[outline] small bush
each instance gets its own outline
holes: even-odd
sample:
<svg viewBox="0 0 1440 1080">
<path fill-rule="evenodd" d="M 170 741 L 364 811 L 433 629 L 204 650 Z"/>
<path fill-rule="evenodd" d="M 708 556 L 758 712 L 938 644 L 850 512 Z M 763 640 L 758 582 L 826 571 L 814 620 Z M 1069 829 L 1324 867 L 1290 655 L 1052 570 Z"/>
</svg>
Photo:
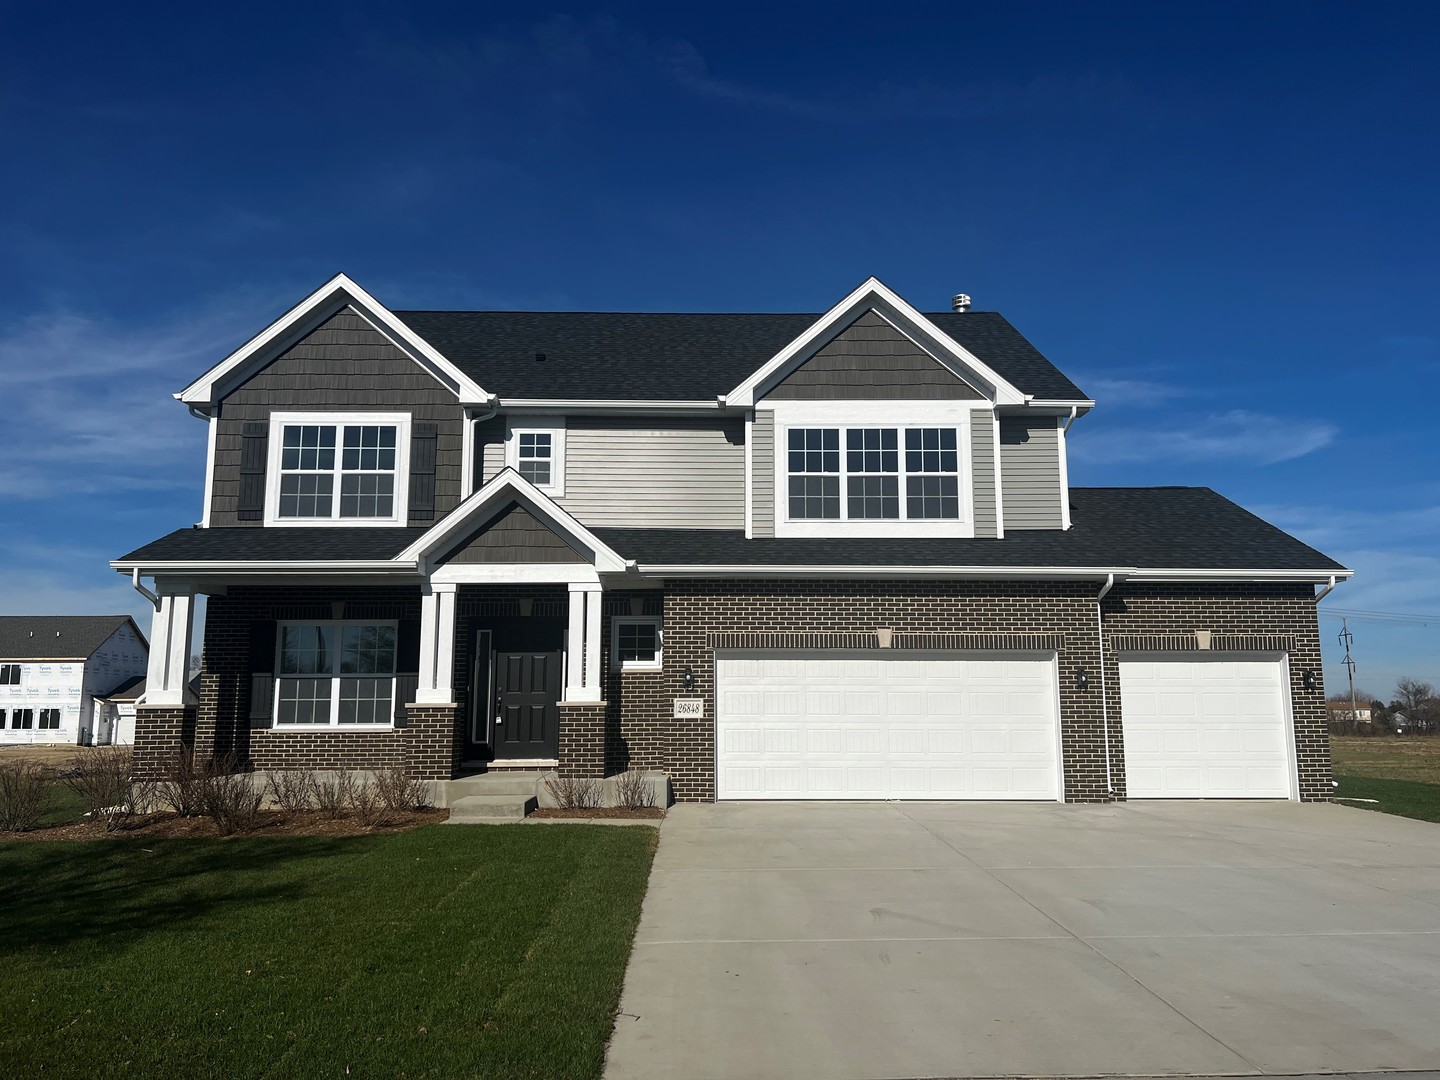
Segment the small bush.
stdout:
<svg viewBox="0 0 1440 1080">
<path fill-rule="evenodd" d="M 131 781 L 127 798 L 127 802 L 130 814 L 141 815 L 153 812 L 159 808 L 161 804 L 158 792 L 159 782 L 152 780 L 141 780 L 137 779 Z"/>
<path fill-rule="evenodd" d="M 211 760 L 203 786 L 202 802 L 204 813 L 212 819 L 222 835 L 252 831 L 259 825 L 265 793 L 264 786 L 255 784 L 253 775 L 241 770 L 241 762 L 233 754 Z"/>
<path fill-rule="evenodd" d="M 166 760 L 163 777 L 156 785 L 155 794 L 159 804 L 167 807 L 180 817 L 195 817 L 205 813 L 204 800 L 208 769 L 204 762 L 197 760 L 192 750 L 183 747 Z"/>
<path fill-rule="evenodd" d="M 402 767 L 394 766 L 377 771 L 375 779 L 375 785 L 386 808 L 395 813 L 406 813 L 425 808 L 428 804 L 428 787 L 424 781 L 414 776 Z"/>
<path fill-rule="evenodd" d="M 633 771 L 629 771 L 614 778 L 614 782 L 618 806 L 632 809 L 648 809 L 656 806 L 656 797 L 649 778 L 646 774 Z"/>
<path fill-rule="evenodd" d="M 70 769 L 61 776 L 62 782 L 81 799 L 87 813 L 94 821 L 103 821 L 108 831 L 114 829 L 134 812 L 130 778 L 133 756 L 128 748 L 116 746 L 97 746 L 80 749 L 72 759 Z"/>
<path fill-rule="evenodd" d="M 384 823 L 389 810 L 379 784 L 365 780 L 356 779 L 350 786 L 347 809 L 362 826 L 373 827 Z"/>
<path fill-rule="evenodd" d="M 603 788 L 599 779 L 574 777 L 548 777 L 545 782 L 547 788 L 555 799 L 559 808 L 566 809 L 587 809 L 601 806 Z"/>
<path fill-rule="evenodd" d="M 268 786 L 270 797 L 281 810 L 288 814 L 300 812 L 310 809 L 314 795 L 315 779 L 313 772 L 309 770 L 279 770 L 269 773 Z"/>
<path fill-rule="evenodd" d="M 356 784 L 354 775 L 347 771 L 339 771 L 315 777 L 312 789 L 312 794 L 316 808 L 331 818 L 339 818 L 349 810 L 352 800 L 352 792 Z"/>
<path fill-rule="evenodd" d="M 53 780 L 50 770 L 34 762 L 9 760 L 0 763 L 0 831 L 27 831 L 36 827 L 47 803 Z"/>
</svg>

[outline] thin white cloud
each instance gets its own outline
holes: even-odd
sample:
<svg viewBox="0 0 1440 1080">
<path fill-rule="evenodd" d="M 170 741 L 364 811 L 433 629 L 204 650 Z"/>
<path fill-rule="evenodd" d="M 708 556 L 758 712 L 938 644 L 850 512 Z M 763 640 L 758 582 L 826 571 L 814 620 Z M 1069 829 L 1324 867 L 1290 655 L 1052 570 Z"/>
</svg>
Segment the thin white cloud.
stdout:
<svg viewBox="0 0 1440 1080">
<path fill-rule="evenodd" d="M 1081 387 L 1101 406 L 1148 406 L 1161 404 L 1193 394 L 1193 389 L 1170 383 L 1147 379 L 1127 378 L 1093 377 L 1078 372 L 1074 377 Z"/>
<path fill-rule="evenodd" d="M 1336 425 L 1264 414 L 1247 410 L 1234 410 L 1189 420 L 1178 418 L 1166 426 L 1109 427 L 1091 431 L 1075 430 L 1068 449 L 1075 458 L 1090 464 L 1169 460 L 1178 461 L 1241 461 L 1264 466 L 1303 457 L 1330 444 L 1338 433 Z"/>
</svg>

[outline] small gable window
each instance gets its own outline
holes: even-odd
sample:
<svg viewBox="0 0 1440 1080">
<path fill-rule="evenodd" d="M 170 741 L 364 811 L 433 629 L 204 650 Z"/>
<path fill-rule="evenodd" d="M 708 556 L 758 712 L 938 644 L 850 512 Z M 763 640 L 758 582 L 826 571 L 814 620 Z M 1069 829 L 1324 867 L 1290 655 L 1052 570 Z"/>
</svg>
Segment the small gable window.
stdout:
<svg viewBox="0 0 1440 1080">
<path fill-rule="evenodd" d="M 408 443 L 408 417 L 385 414 L 358 414 L 351 416 L 276 414 L 272 419 L 272 473 L 278 476 L 271 507 L 272 524 L 335 522 L 351 524 L 394 524 L 403 514 L 405 453 Z"/>
<path fill-rule="evenodd" d="M 520 432 L 518 436 L 518 455 L 519 471 L 522 477 L 538 486 L 548 486 L 551 482 L 553 458 L 553 435 L 548 432 Z"/>
<path fill-rule="evenodd" d="M 564 418 L 547 418 L 539 421 L 527 420 L 525 426 L 511 425 L 506 444 L 506 464 L 526 480 L 550 496 L 564 496 L 564 463 L 566 428 Z"/>
</svg>

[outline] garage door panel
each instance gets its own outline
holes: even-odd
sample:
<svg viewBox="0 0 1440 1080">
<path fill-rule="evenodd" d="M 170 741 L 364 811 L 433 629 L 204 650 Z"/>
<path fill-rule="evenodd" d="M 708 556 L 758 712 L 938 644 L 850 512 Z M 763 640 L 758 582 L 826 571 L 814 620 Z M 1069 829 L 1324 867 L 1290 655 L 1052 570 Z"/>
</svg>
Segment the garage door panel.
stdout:
<svg viewBox="0 0 1440 1080">
<path fill-rule="evenodd" d="M 730 656 L 717 654 L 717 789 L 720 798 L 966 798 L 1055 799 L 1059 793 L 1054 654 L 1013 654 L 984 657 L 927 654 L 794 656 L 780 657 Z"/>
<path fill-rule="evenodd" d="M 1288 798 L 1290 793 L 1289 715 L 1284 686 L 1285 668 L 1283 656 L 1187 654 L 1162 660 L 1120 659 L 1120 673 L 1128 797 L 1133 798 Z"/>
</svg>

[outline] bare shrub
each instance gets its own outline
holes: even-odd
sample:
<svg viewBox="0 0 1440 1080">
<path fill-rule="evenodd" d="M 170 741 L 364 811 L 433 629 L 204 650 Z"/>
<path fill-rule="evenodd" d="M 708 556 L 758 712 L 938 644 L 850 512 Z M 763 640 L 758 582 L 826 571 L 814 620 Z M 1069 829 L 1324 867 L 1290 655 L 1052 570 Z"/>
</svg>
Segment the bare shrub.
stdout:
<svg viewBox="0 0 1440 1080">
<path fill-rule="evenodd" d="M 614 783 L 617 802 L 619 806 L 631 809 L 649 809 L 657 805 L 654 789 L 647 774 L 633 771 L 628 771 L 614 778 Z"/>
<path fill-rule="evenodd" d="M 313 772 L 309 770 L 278 770 L 269 773 L 268 784 L 269 794 L 274 803 L 288 815 L 310 809 L 314 797 L 315 779 Z"/>
<path fill-rule="evenodd" d="M 425 808 L 428 804 L 428 787 L 424 781 L 416 777 L 403 767 L 393 766 L 376 771 L 375 785 L 386 808 L 393 812 L 406 813 Z"/>
<path fill-rule="evenodd" d="M 546 777 L 546 786 L 561 809 L 587 809 L 601 806 L 603 788 L 599 779 L 576 777 L 557 777 Z"/>
<path fill-rule="evenodd" d="M 205 763 L 196 759 L 194 752 L 188 748 L 182 748 L 171 755 L 166 761 L 162 779 L 156 785 L 155 794 L 159 804 L 168 808 L 181 817 L 195 817 L 204 813 L 204 799 L 208 769 Z"/>
<path fill-rule="evenodd" d="M 0 763 L 0 831 L 27 831 L 36 827 L 47 803 L 53 780 L 50 770 L 35 762 L 8 760 Z"/>
<path fill-rule="evenodd" d="M 159 796 L 159 782 L 149 779 L 136 779 L 131 781 L 127 797 L 128 812 L 135 815 L 144 815 L 159 809 L 161 802 Z"/>
<path fill-rule="evenodd" d="M 358 778 L 350 786 L 347 809 L 362 826 L 371 827 L 382 824 L 390 812 L 379 784 Z"/>
<path fill-rule="evenodd" d="M 349 810 L 352 799 L 351 794 L 356 784 L 355 776 L 347 771 L 336 771 L 323 776 L 316 776 L 313 783 L 312 794 L 316 807 L 329 818 L 337 818 L 342 816 Z"/>
<path fill-rule="evenodd" d="M 98 746 L 79 749 L 72 759 L 69 770 L 61 775 L 61 781 L 82 800 L 86 814 L 96 821 L 103 821 L 107 830 L 113 830 L 133 812 L 130 777 L 133 760 L 129 748 L 115 746 Z"/>
<path fill-rule="evenodd" d="M 202 803 L 204 813 L 213 820 L 222 835 L 252 831 L 259 825 L 265 793 L 264 787 L 255 783 L 253 775 L 241 770 L 241 762 L 233 754 L 212 759 L 203 786 Z"/>
</svg>

